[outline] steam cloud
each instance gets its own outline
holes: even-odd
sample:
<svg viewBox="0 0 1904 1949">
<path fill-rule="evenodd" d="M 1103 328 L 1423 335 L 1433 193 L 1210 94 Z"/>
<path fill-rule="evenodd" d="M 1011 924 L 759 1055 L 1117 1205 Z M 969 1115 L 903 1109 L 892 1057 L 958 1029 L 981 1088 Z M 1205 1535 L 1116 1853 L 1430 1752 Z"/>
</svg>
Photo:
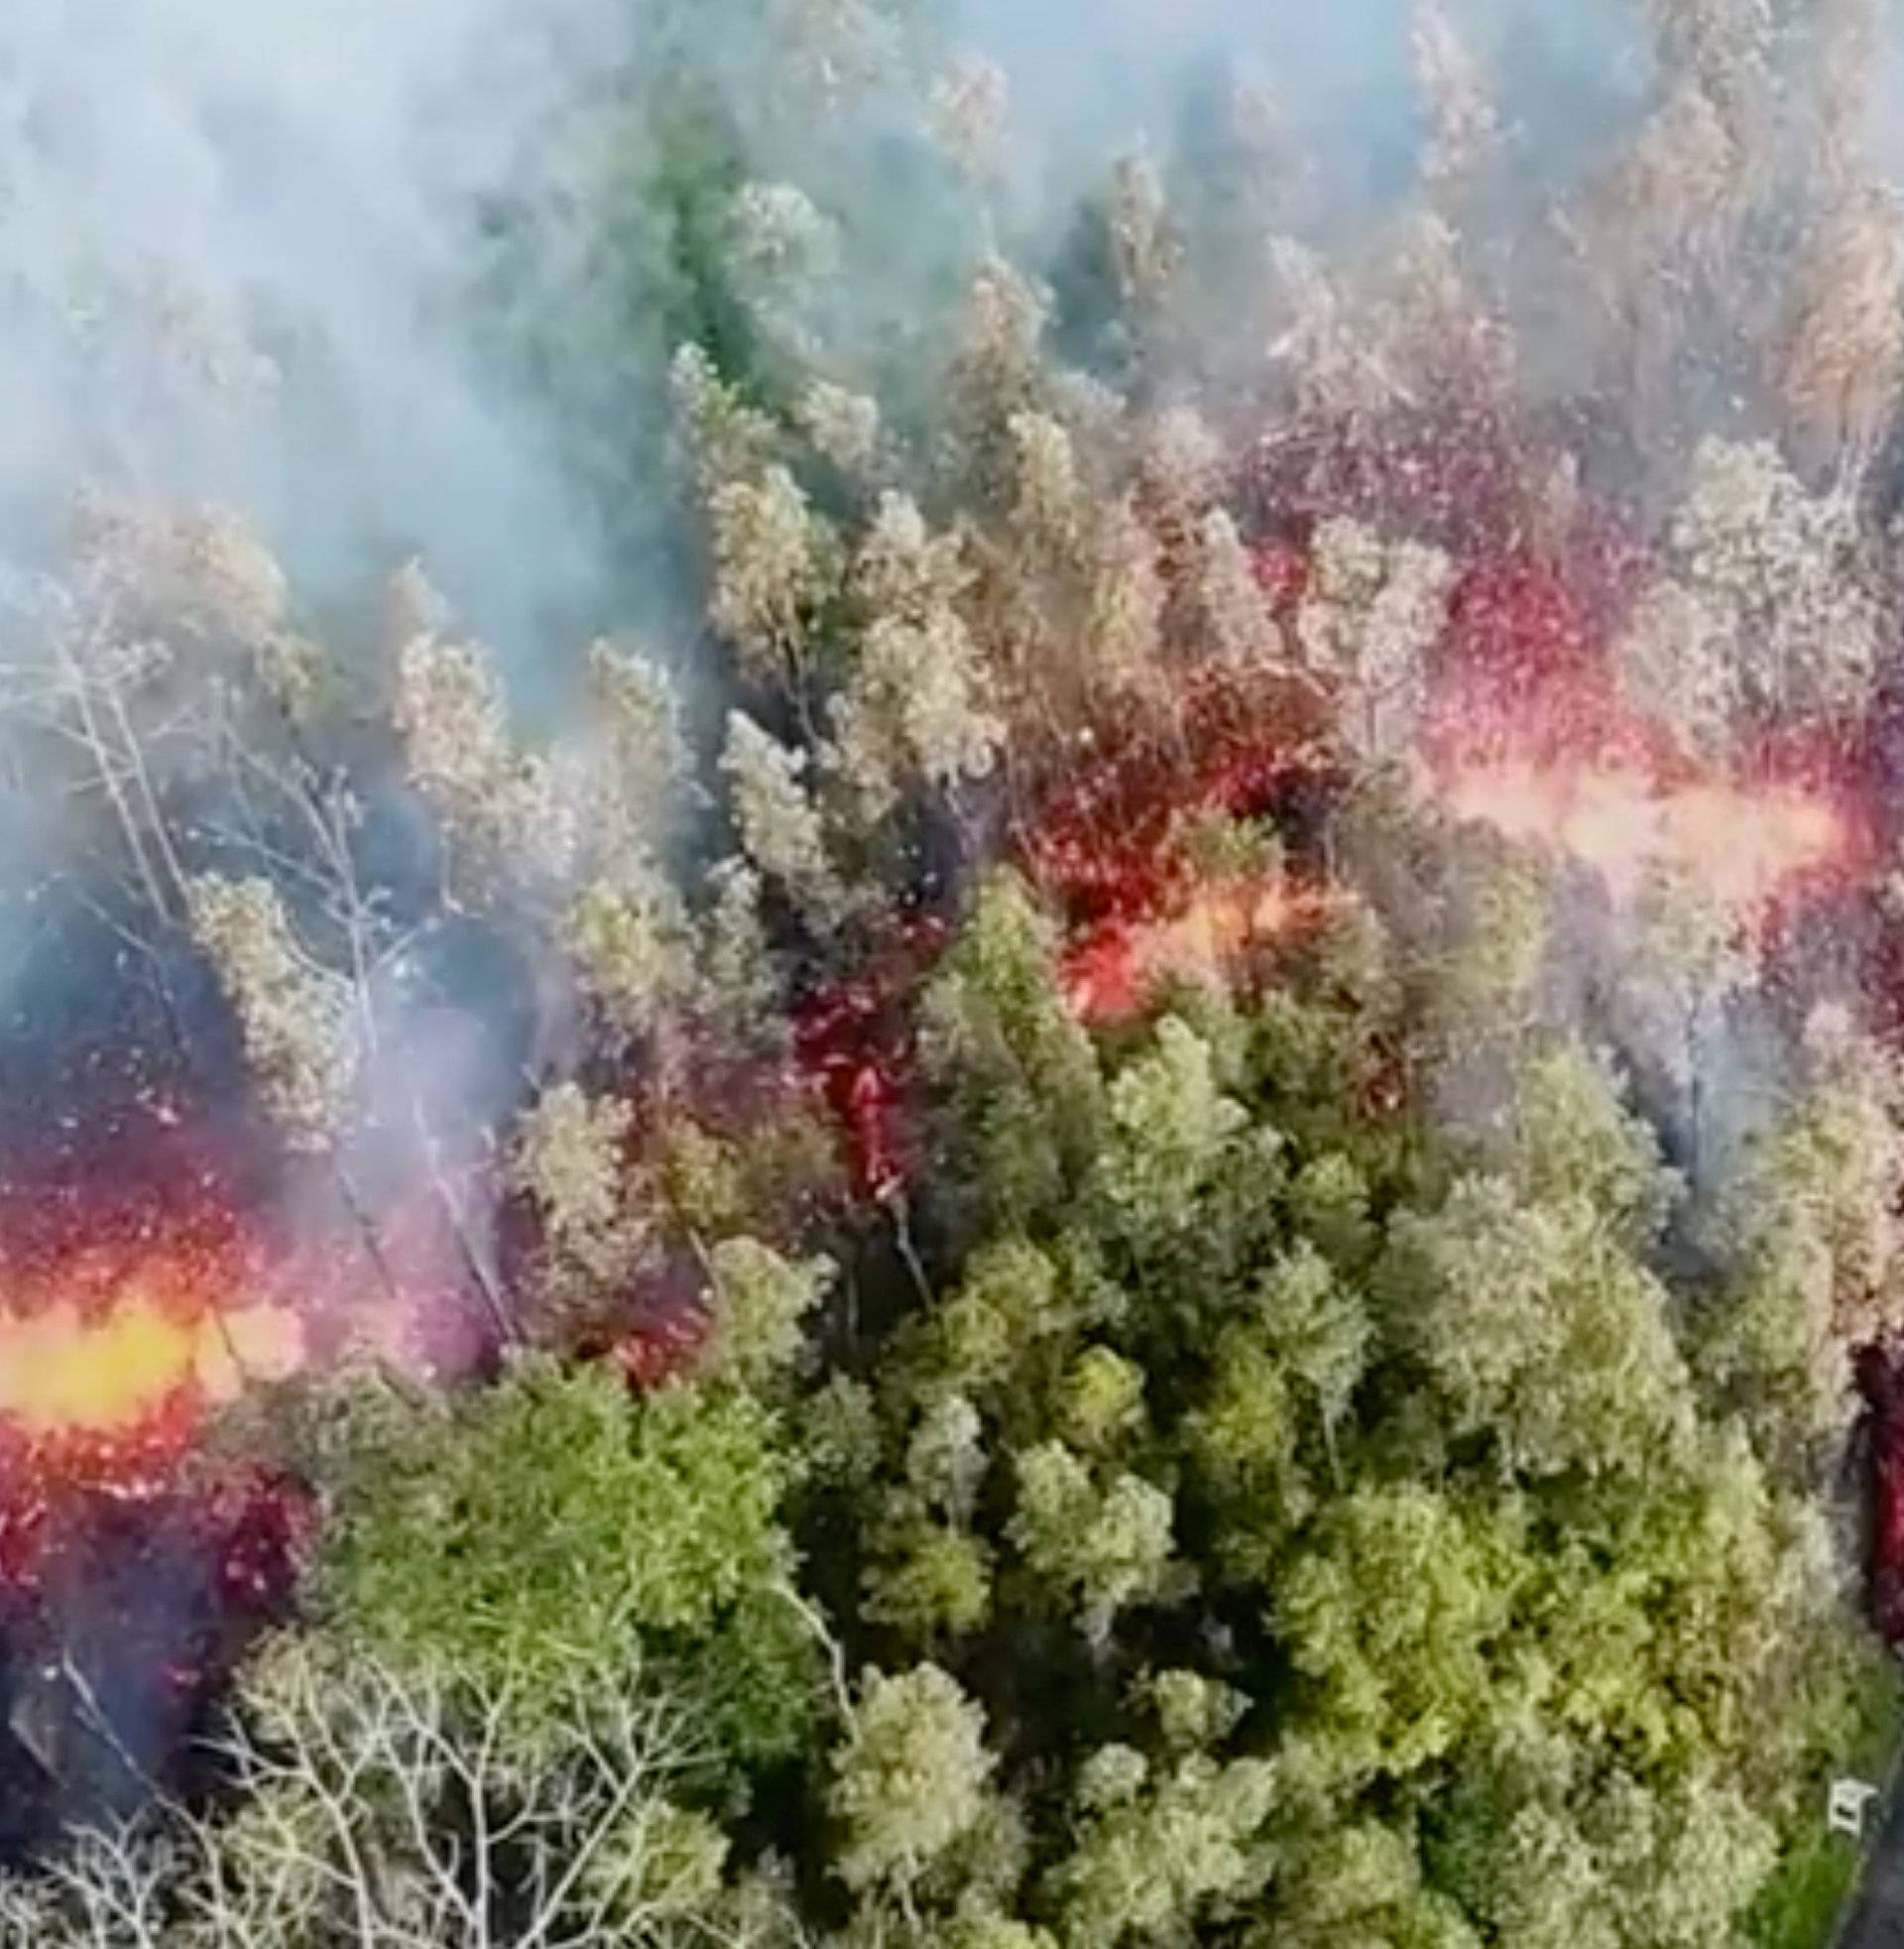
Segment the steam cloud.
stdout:
<svg viewBox="0 0 1904 1949">
<path fill-rule="evenodd" d="M 220 497 L 246 509 L 305 588 L 324 594 L 416 551 L 468 621 L 518 657 L 595 615 L 605 574 L 596 531 L 535 415 L 471 350 L 461 312 L 479 259 L 476 215 L 487 197 L 539 184 L 545 221 L 559 205 L 565 159 L 538 153 L 538 136 L 617 59 L 657 60 L 694 29 L 694 11 L 665 0 L 433 0 L 407 6 L 340 0 L 316 13 L 219 0 L 17 0 L 0 23 L 0 354 L 12 382 L 0 500 L 16 554 L 44 548 L 77 476 L 100 473 L 156 490 Z M 998 59 L 1012 76 L 1013 210 L 1024 229 L 1053 238 L 1120 149 L 1175 143 L 1213 71 L 1260 74 L 1336 198 L 1366 204 L 1404 187 L 1417 141 L 1405 0 L 1362 0 L 1346 9 L 1266 9 L 1230 0 L 1037 6 L 963 0 L 942 26 Z M 1532 158 L 1565 154 L 1568 122 L 1604 137 L 1610 104 L 1633 99 L 1611 55 L 1617 26 L 1530 0 L 1485 0 L 1469 25 L 1483 57 L 1511 62 Z M 781 44 L 771 29 L 698 52 L 758 144 L 757 175 L 824 182 L 863 168 L 879 117 L 845 135 L 768 115 Z M 934 243 L 948 226 L 906 179 L 880 228 L 884 279 L 856 278 L 841 331 L 915 306 L 969 235 Z M 634 450 L 641 428 L 597 429 Z M 537 246 L 557 263 L 561 238 Z"/>
</svg>

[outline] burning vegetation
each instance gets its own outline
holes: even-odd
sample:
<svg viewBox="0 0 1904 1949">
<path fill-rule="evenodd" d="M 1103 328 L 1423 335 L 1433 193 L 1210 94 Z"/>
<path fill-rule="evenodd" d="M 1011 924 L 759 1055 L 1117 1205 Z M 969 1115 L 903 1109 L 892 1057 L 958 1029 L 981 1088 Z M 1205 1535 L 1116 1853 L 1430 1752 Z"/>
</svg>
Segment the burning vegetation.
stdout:
<svg viewBox="0 0 1904 1949">
<path fill-rule="evenodd" d="M 613 86 L 570 89 L 472 229 L 464 358 L 536 408 L 628 591 L 653 508 L 674 575 L 645 634 L 467 629 L 422 560 L 339 593 L 336 548 L 129 476 L 88 484 L 10 581 L 0 719 L 12 1006 L 0 1035 L 0 1942 L 98 1949 L 726 1943 L 1034 1949 L 1793 1945 L 1817 1787 L 1893 1725 L 1904 1569 L 1904 1053 L 1895 414 L 1904 380 L 1904 224 L 1866 155 L 1874 8 L 1655 3 L 1603 129 L 1551 158 L 1506 114 L 1493 66 L 1528 58 L 1440 0 L 1413 9 L 1421 144 L 1404 185 L 1351 196 L 1239 64 L 1169 144 L 1131 148 L 1052 237 L 1031 215 L 1008 72 L 867 5 L 739 9 L 722 53 L 657 0 Z M 261 312 L 246 407 L 290 454 L 316 409 L 308 345 Z M 931 264 L 894 247 L 897 183 L 930 188 Z"/>
</svg>

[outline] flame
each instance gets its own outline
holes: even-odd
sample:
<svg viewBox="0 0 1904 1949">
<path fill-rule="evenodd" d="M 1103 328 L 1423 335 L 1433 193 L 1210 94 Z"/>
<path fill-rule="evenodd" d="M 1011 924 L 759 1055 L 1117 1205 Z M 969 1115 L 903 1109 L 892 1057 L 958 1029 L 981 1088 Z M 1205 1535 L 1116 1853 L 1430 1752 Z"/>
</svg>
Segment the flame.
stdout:
<svg viewBox="0 0 1904 1949">
<path fill-rule="evenodd" d="M 1505 759 L 1458 767 L 1441 787 L 1442 800 L 1457 818 L 1485 822 L 1511 839 L 1565 854 L 1592 866 L 1617 901 L 1630 901 L 1651 874 L 1663 868 L 1696 881 L 1726 911 L 1747 914 L 1758 911 L 1796 879 L 1838 864 L 1851 848 L 1850 822 L 1831 799 L 1798 783 L 1773 783 L 1749 787 L 1713 781 L 1671 787 L 1639 767 L 1615 762 L 1539 765 L 1525 759 Z"/>
<path fill-rule="evenodd" d="M 103 1434 L 135 1426 L 160 1412 L 180 1393 L 193 1393 L 209 1405 L 229 1401 L 241 1392 L 248 1374 L 284 1378 L 301 1364 L 301 1330 L 294 1317 L 275 1307 L 255 1306 L 186 1322 L 148 1295 L 134 1290 L 104 1319 L 88 1319 L 71 1302 L 23 1318 L 0 1319 L 0 1414 L 31 1440 L 69 1430 Z"/>
<path fill-rule="evenodd" d="M 49 1592 L 87 1585 L 136 1534 L 164 1535 L 167 1548 L 191 1559 L 235 1620 L 259 1620 L 285 1601 L 315 1516 L 304 1488 L 264 1462 L 204 1449 L 207 1419 L 253 1387 L 285 1380 L 350 1346 L 366 1347 L 420 1381 L 473 1368 L 493 1341 L 473 1305 L 438 1207 L 393 1176 L 383 1208 L 364 1220 L 299 1205 L 295 1233 L 283 1232 L 263 1213 L 256 1180 L 214 1161 L 212 1141 L 178 1122 L 155 1136 L 144 1122 L 60 1154 L 37 1176 L 0 1175 L 0 1598 L 34 1607 Z M 219 1651 L 195 1639 L 176 1650 L 192 1683 L 211 1682 Z"/>
</svg>

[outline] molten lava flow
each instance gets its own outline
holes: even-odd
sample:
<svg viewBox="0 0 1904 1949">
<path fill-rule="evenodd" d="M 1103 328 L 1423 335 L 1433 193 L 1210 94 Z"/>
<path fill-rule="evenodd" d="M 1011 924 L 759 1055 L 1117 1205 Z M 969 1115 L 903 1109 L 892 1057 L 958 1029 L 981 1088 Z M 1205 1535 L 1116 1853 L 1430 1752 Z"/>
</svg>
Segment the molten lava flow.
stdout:
<svg viewBox="0 0 1904 1949">
<path fill-rule="evenodd" d="M 200 1184 L 197 1209 L 165 1214 L 82 1190 L 41 1199 L 0 1200 L 0 1576 L 17 1584 L 34 1582 L 68 1518 L 55 1516 L 75 1496 L 102 1493 L 122 1500 L 164 1494 L 210 1409 L 232 1400 L 251 1379 L 281 1379 L 300 1365 L 306 1349 L 299 1315 L 269 1296 L 259 1254 L 231 1214 Z"/>
<path fill-rule="evenodd" d="M 152 1294 L 142 1283 L 129 1290 L 104 1317 L 88 1318 L 73 1301 L 60 1301 L 42 1313 L 0 1319 L 0 1416 L 32 1441 L 73 1434 L 99 1435 L 136 1427 L 159 1415 L 182 1393 L 214 1405 L 235 1399 L 249 1377 L 282 1379 L 301 1364 L 301 1332 L 294 1315 L 266 1304 L 205 1313 L 195 1319 Z"/>
<path fill-rule="evenodd" d="M 266 1280 L 258 1256 L 229 1215 L 208 1209 L 171 1222 L 92 1209 L 82 1200 L 59 1207 L 71 1237 L 47 1236 L 44 1214 L 32 1243 L 0 1238 L 0 1426 L 33 1447 L 92 1447 L 138 1436 L 153 1424 L 232 1400 L 251 1377 L 281 1379 L 301 1364 L 304 1348 L 299 1317 L 287 1305 L 260 1296 Z"/>
<path fill-rule="evenodd" d="M 1742 923 L 1757 921 L 1780 897 L 1849 863 L 1861 844 L 1840 754 L 1825 740 L 1812 751 L 1764 748 L 1727 770 L 1698 761 L 1627 696 L 1610 646 L 1647 571 L 1645 555 L 1604 510 L 1583 514 L 1567 551 L 1544 557 L 1522 543 L 1467 549 L 1427 673 L 1429 693 L 1417 754 L 1427 791 L 1458 819 L 1486 824 L 1510 839 L 1579 861 L 1598 874 L 1616 903 L 1628 903 L 1657 872 L 1688 879 Z"/>
<path fill-rule="evenodd" d="M 1859 1352 L 1854 1375 L 1865 1406 L 1859 1428 L 1868 1502 L 1868 1534 L 1865 1569 L 1872 1622 L 1881 1637 L 1894 1647 L 1904 1644 L 1904 1370 L 1894 1349 L 1870 1345 Z"/>
<path fill-rule="evenodd" d="M 1139 712 L 1077 748 L 1017 838 L 1018 859 L 1068 924 L 1059 977 L 1070 1007 L 1086 1024 L 1111 1025 L 1137 1017 L 1172 980 L 1221 989 L 1234 983 L 1251 952 L 1286 935 L 1324 911 L 1327 896 L 1294 889 L 1284 871 L 1210 870 L 1196 841 L 1229 821 L 1272 820 L 1302 879 L 1314 878 L 1318 862 L 1304 860 L 1305 837 L 1338 785 L 1316 720 L 1314 691 L 1279 672 L 1219 669 L 1186 675 L 1166 710 Z M 1258 562 L 1258 575 L 1273 603 L 1272 569 Z"/>
<path fill-rule="evenodd" d="M 1211 820 L 1281 817 L 1300 799 L 1327 795 L 1334 784 L 1312 691 L 1273 672 L 1221 670 L 1195 671 L 1178 684 L 1168 708 L 1143 708 L 1056 755 L 1055 776 L 1015 837 L 1017 857 L 1031 879 L 1076 923 L 1088 926 L 1117 919 L 1147 920 L 1180 900 L 1198 875 L 1185 847 L 1190 835 Z"/>
<path fill-rule="evenodd" d="M 1797 878 L 1830 868 L 1844 857 L 1851 841 L 1848 821 L 1830 799 L 1800 785 L 1774 783 L 1751 787 L 1717 782 L 1671 785 L 1633 766 L 1582 761 L 1539 765 L 1524 759 L 1503 759 L 1457 767 L 1439 788 L 1442 800 L 1457 818 L 1487 823 L 1509 838 L 1570 856 L 1594 868 L 1619 902 L 1631 899 L 1652 872 L 1664 869 L 1694 881 L 1727 912 L 1751 915 Z"/>
<path fill-rule="evenodd" d="M 307 1484 L 204 1440 L 208 1415 L 253 1384 L 280 1379 L 350 1344 L 371 1344 L 417 1375 L 470 1370 L 486 1338 L 438 1197 L 423 1197 L 398 1172 L 384 1172 L 377 1212 L 332 1206 L 300 1184 L 296 1243 L 263 1216 L 284 1206 L 282 1175 L 252 1166 L 222 1125 L 124 1113 L 81 1122 L 64 1145 L 17 1138 L 0 1172 L 0 1716 L 57 1792 L 90 1792 L 101 1763 L 92 1714 L 110 1714 L 112 1752 L 142 1774 L 160 1774 L 256 1631 L 286 1612 L 320 1514 Z"/>
<path fill-rule="evenodd" d="M 285 1602 L 308 1523 L 301 1492 L 268 1471 L 229 1463 L 187 1472 L 208 1409 L 234 1398 L 249 1380 L 283 1377 L 305 1357 L 301 1320 L 267 1279 L 267 1257 L 207 1176 L 157 1168 L 166 1181 L 135 1188 L 105 1172 L 60 1185 L 0 1190 L 0 1590 L 11 1622 L 0 1654 L 39 1672 L 35 1644 L 61 1644 L 72 1620 L 95 1616 L 144 1548 L 163 1549 L 168 1590 L 199 1592 L 205 1609 L 188 1627 L 169 1609 L 161 1644 L 148 1644 L 139 1619 L 126 1620 L 122 1683 L 138 1685 L 153 1726 L 223 1667 L 232 1634 Z"/>
<path fill-rule="evenodd" d="M 882 952 L 871 956 L 854 979 L 837 982 L 809 1000 L 794 1016 L 793 1040 L 798 1071 L 828 1106 L 845 1140 L 855 1193 L 878 1204 L 891 1204 L 902 1194 L 912 1165 L 903 1108 L 912 1050 L 905 1004 L 914 996 L 946 942 L 946 928 L 929 917 L 903 921 Z"/>
<path fill-rule="evenodd" d="M 1189 889 L 1180 902 L 1148 917 L 1110 920 L 1088 933 L 1063 956 L 1062 983 L 1071 1010 L 1086 1024 L 1107 1026 L 1136 1017 L 1167 983 L 1178 982 L 1218 989 L 1232 985 L 1241 962 L 1250 951 L 1283 937 L 1324 911 L 1323 897 L 1295 892 L 1277 877 L 1218 879 Z"/>
</svg>

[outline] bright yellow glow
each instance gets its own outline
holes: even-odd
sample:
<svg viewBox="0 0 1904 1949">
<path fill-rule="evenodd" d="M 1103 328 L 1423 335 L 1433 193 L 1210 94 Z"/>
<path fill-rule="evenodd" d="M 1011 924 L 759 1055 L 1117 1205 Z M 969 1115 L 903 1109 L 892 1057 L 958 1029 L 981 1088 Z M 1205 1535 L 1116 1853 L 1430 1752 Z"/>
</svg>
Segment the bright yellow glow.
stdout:
<svg viewBox="0 0 1904 1949">
<path fill-rule="evenodd" d="M 25 1316 L 0 1316 L 0 1414 L 33 1438 L 67 1432 L 107 1432 L 134 1427 L 187 1387 L 209 1401 L 231 1400 L 249 1378 L 279 1378 L 297 1367 L 302 1344 L 296 1318 L 266 1305 L 183 1321 L 149 1296 L 133 1290 L 102 1314 L 89 1317 L 71 1302 L 58 1302 Z"/>
</svg>

